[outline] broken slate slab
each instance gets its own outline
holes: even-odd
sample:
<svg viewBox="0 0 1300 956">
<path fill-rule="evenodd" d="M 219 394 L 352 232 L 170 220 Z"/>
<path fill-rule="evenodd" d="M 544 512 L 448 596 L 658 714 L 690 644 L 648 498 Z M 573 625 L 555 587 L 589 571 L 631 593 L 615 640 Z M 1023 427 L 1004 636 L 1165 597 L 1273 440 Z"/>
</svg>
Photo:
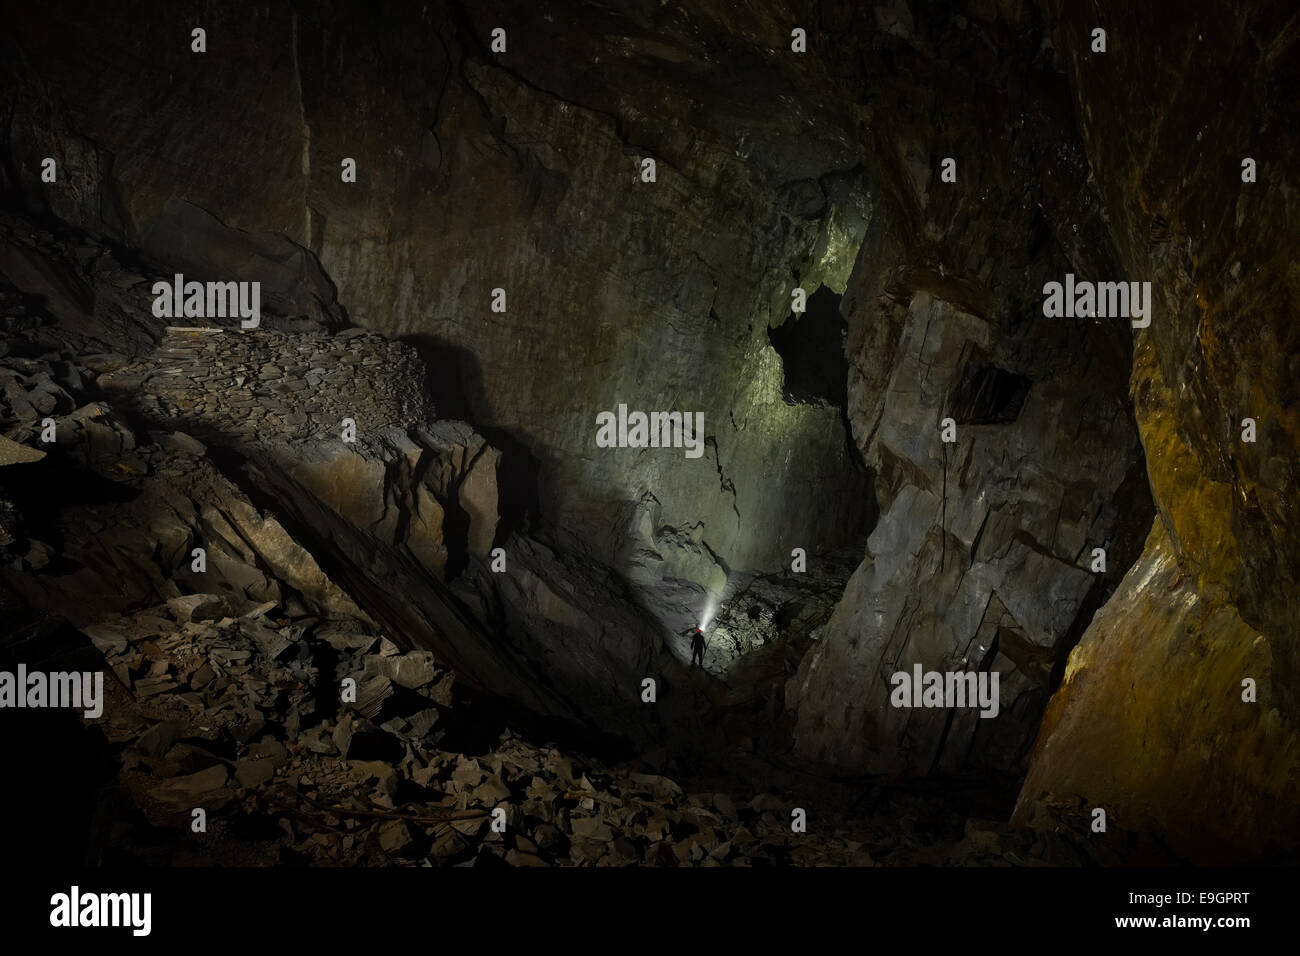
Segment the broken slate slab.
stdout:
<svg viewBox="0 0 1300 956">
<path fill-rule="evenodd" d="M 613 840 L 613 833 L 609 826 L 600 817 L 578 817 L 571 820 L 572 833 L 576 837 L 601 842 L 607 842 Z"/>
<path fill-rule="evenodd" d="M 124 632 L 108 625 L 92 625 L 81 628 L 84 634 L 89 638 L 96 648 L 106 655 L 126 652 L 128 645 L 128 639 Z"/>
<path fill-rule="evenodd" d="M 292 643 L 289 639 L 278 632 L 246 620 L 242 627 L 243 633 L 253 639 L 270 658 L 277 659 Z"/>
<path fill-rule="evenodd" d="M 179 806 L 196 806 L 203 796 L 221 789 L 227 781 L 227 771 L 224 765 L 218 764 L 190 775 L 172 778 L 154 789 L 153 793 L 156 798 Z"/>
<path fill-rule="evenodd" d="M 173 690 L 180 686 L 177 682 L 164 676 L 142 678 L 135 683 L 135 691 L 138 697 L 147 697 Z"/>
<path fill-rule="evenodd" d="M 160 758 L 166 754 L 176 740 L 185 729 L 185 724 L 179 721 L 164 721 L 151 727 L 140 736 L 134 743 L 134 748 L 151 757 Z"/>
<path fill-rule="evenodd" d="M 237 760 L 235 774 L 240 785 L 246 789 L 254 789 L 271 780 L 274 776 L 276 767 L 272 761 L 250 757 Z"/>
<path fill-rule="evenodd" d="M 382 849 L 388 854 L 398 854 L 407 849 L 413 841 L 407 825 L 403 820 L 391 820 L 379 826 L 379 842 Z"/>
<path fill-rule="evenodd" d="M 215 620 L 224 616 L 227 612 L 226 602 L 221 596 L 210 594 L 193 594 L 169 599 L 167 603 L 169 609 L 178 621 L 182 622 Z"/>
<path fill-rule="evenodd" d="M 397 684 L 408 689 L 417 689 L 430 683 L 439 675 L 433 661 L 432 655 L 423 651 L 413 651 L 403 655 L 380 659 L 380 673 L 384 674 Z"/>
<path fill-rule="evenodd" d="M 491 807 L 510 796 L 510 791 L 497 775 L 491 775 L 472 791 L 472 799 L 484 805 Z"/>
</svg>

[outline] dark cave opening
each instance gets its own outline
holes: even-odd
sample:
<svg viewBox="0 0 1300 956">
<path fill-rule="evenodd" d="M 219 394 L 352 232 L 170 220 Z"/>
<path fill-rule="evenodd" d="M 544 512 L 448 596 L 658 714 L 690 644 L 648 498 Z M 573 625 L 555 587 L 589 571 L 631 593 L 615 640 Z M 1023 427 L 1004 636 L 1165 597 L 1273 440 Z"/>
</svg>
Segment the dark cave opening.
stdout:
<svg viewBox="0 0 1300 956">
<path fill-rule="evenodd" d="M 1030 378 L 1014 373 L 985 361 L 977 359 L 965 364 L 949 395 L 949 413 L 958 424 L 1008 424 L 1017 420 L 1033 382 Z"/>
<path fill-rule="evenodd" d="M 792 312 L 780 326 L 768 330 L 769 342 L 781 357 L 784 371 L 783 396 L 788 403 L 829 404 L 844 409 L 847 403 L 848 362 L 843 349 L 848 325 L 838 309 L 842 297 L 822 284 L 807 300 L 805 312 L 801 315 Z"/>
</svg>

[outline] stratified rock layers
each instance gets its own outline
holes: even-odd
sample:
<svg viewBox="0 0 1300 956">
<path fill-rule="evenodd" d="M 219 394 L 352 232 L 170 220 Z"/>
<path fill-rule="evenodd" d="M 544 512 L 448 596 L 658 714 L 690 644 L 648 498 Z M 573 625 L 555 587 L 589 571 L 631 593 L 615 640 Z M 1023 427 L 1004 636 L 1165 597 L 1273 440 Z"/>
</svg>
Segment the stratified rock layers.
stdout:
<svg viewBox="0 0 1300 956">
<path fill-rule="evenodd" d="M 1295 846 L 1295 808 L 1300 800 L 1300 735 L 1276 707 L 1276 671 L 1268 640 L 1241 620 L 1232 604 L 1203 600 L 1192 577 L 1182 571 L 1162 522 L 1157 520 L 1143 554 L 1070 657 L 1064 682 L 1046 711 L 1042 738 L 1024 788 L 1020 814 L 1024 822 L 1052 821 L 1052 811 L 1076 811 L 1091 824 L 1095 807 L 1107 811 L 1107 828 L 1158 834 L 1170 845 L 1203 860 L 1229 861 L 1283 855 Z M 1257 701 L 1245 701 L 1245 678 L 1250 678 Z"/>
<path fill-rule="evenodd" d="M 1020 804 L 1021 820 L 1103 805 L 1117 827 L 1167 834 L 1180 852 L 1217 857 L 1294 845 L 1294 729 L 1300 718 L 1300 460 L 1300 276 L 1292 262 L 1300 230 L 1293 173 L 1297 19 L 1287 4 L 1145 2 L 1098 13 L 1062 3 L 737 5 L 453 3 L 205 8 L 209 53 L 189 53 L 190 15 L 140 0 L 91 10 L 54 0 L 7 13 L 0 60 L 5 194 L 193 277 L 261 280 L 278 324 L 180 416 L 162 404 L 134 410 L 180 433 L 201 422 L 275 506 L 246 502 L 209 463 L 194 490 L 233 497 L 259 537 L 316 536 L 297 585 L 308 610 L 380 614 L 393 633 L 435 635 L 449 664 L 537 710 L 642 734 L 637 683 L 661 671 L 663 623 L 687 624 L 742 570 L 788 568 L 792 550 L 860 549 L 861 564 L 784 691 L 797 757 L 838 772 L 1024 771 L 1047 697 L 1057 685 Z M 389 370 L 373 340 L 370 365 L 328 369 L 309 353 L 267 370 L 252 349 L 285 345 L 280 333 L 340 328 L 349 320 L 418 348 L 435 408 L 367 422 L 351 376 L 381 381 Z M 149 310 L 143 284 L 108 314 L 86 287 L 18 242 L 0 246 L 0 272 L 84 339 L 80 353 L 108 349 Z M 841 402 L 793 401 L 774 340 L 801 339 L 791 289 L 840 293 L 848 374 Z M 48 371 L 14 363 L 5 375 L 25 430 L 53 408 L 93 459 L 132 468 L 131 429 L 95 404 L 70 408 Z M 889 706 L 889 675 L 917 664 L 929 670 L 995 669 L 1003 679 L 1000 715 Z M 1044 319 L 1040 289 L 1070 272 L 1091 281 L 1152 281 L 1156 301 L 1150 328 L 1134 332 L 1125 319 Z M 704 412 L 706 453 L 594 446 L 595 415 L 618 407 Z M 249 601 L 273 583 L 245 570 L 233 512 L 194 498 L 160 533 L 168 572 L 200 538 L 230 526 L 232 547 L 212 562 Z M 155 564 L 147 536 L 115 555 L 103 596 L 139 599 L 112 585 Z M 234 419 L 248 409 L 285 444 L 260 450 Z M 358 419 L 364 454 L 334 441 L 341 416 Z M 789 53 L 792 18 L 809 26 L 810 53 Z M 483 556 L 508 543 L 509 573 L 493 577 Z M 492 54 L 485 39 L 496 25 L 509 27 L 509 54 Z M 315 423 L 297 380 L 331 405 Z M 38 181 L 43 157 L 58 157 L 58 184 Z M 1090 53 L 1096 27 L 1107 30 L 1107 52 Z M 1257 703 L 1240 699 L 1244 679 L 1257 681 Z M 166 381 L 139 394 L 166 402 Z"/>
<path fill-rule="evenodd" d="M 102 20 L 78 5 L 54 38 L 29 13 L 14 14 L 15 62 L 41 78 L 40 94 L 16 82 L 12 144 L 21 178 L 46 154 L 65 155 L 62 177 L 83 197 L 46 199 L 55 213 L 90 231 L 114 234 L 188 275 L 257 278 L 300 312 L 327 319 L 337 312 L 310 267 L 293 283 L 285 236 L 322 264 L 354 323 L 415 342 L 433 367 L 430 383 L 440 416 L 465 419 L 494 439 L 509 436 L 505 468 L 528 474 L 546 526 L 598 560 L 627 571 L 628 555 L 657 548 L 639 535 L 635 509 L 652 496 L 659 526 L 697 536 L 718 559 L 703 567 L 667 556 L 662 574 L 691 581 L 700 596 L 723 567 L 776 569 L 796 546 L 814 552 L 862 542 L 870 512 L 869 481 L 847 441 L 839 408 L 785 401 L 781 361 L 766 333 L 788 319 L 793 287 L 842 291 L 870 211 L 853 111 L 840 101 L 791 96 L 800 83 L 825 82 L 819 63 L 778 55 L 790 28 L 775 11 L 739 13 L 730 3 L 646 15 L 581 4 L 565 14 L 513 3 L 392 5 L 380 17 L 359 1 L 330 10 L 215 6 L 204 19 L 211 50 L 190 54 L 188 16 L 148 3 L 120 6 Z M 703 458 L 686 459 L 680 450 L 597 449 L 595 415 L 623 403 L 633 409 L 703 411 L 708 444 Z M 489 54 L 487 34 L 501 22 L 509 26 L 511 57 Z M 94 47 L 102 67 L 92 78 L 75 51 Z M 641 181 L 642 157 L 657 161 L 655 181 Z M 356 183 L 341 180 L 343 159 L 356 161 Z M 492 311 L 494 289 L 504 289 L 506 313 Z M 39 182 L 22 179 L 29 195 L 43 194 Z M 701 71 L 724 53 L 729 66 Z"/>
<path fill-rule="evenodd" d="M 1068 678 L 1050 705 L 1018 811 L 1019 819 L 1041 818 L 1041 810 L 1070 803 L 1104 807 L 1121 826 L 1165 834 L 1176 848 L 1194 858 L 1263 857 L 1297 848 L 1297 723 L 1300 719 L 1300 540 L 1299 329 L 1300 283 L 1290 254 L 1300 243 L 1300 217 L 1290 160 L 1300 147 L 1289 98 L 1277 95 L 1300 71 L 1294 8 L 1281 4 L 1147 4 L 1116 11 L 1109 21 L 1110 53 L 1088 55 L 1091 20 L 1067 5 L 1060 8 L 1054 35 L 1074 82 L 1090 159 L 1129 275 L 1154 282 L 1157 306 L 1150 328 L 1138 334 L 1131 387 L 1159 519 L 1142 558 L 1073 654 Z M 1243 680 L 1257 681 L 1257 703 L 1243 702 Z M 1256 442 L 1243 441 L 1243 419 L 1256 422 Z M 1258 164 L 1253 183 L 1243 181 L 1247 158 Z"/>
<path fill-rule="evenodd" d="M 875 472 L 880 519 L 834 616 L 786 689 L 798 755 L 839 772 L 908 773 L 1023 770 L 1047 698 L 1069 650 L 1138 552 L 1151 518 L 1137 435 L 1126 394 L 1129 330 L 1126 319 L 1051 320 L 1043 315 L 1041 288 L 1069 272 L 1100 278 L 1117 277 L 1118 268 L 1072 118 L 1066 86 L 1040 42 L 1042 26 L 1031 9 L 1013 7 L 1001 18 L 964 32 L 942 14 L 925 15 L 882 44 L 893 64 L 862 82 L 876 110 L 869 164 L 881 208 L 866 235 L 841 307 L 848 321 L 848 414 L 862 457 Z M 984 718 L 972 707 L 893 707 L 890 675 L 917 665 L 930 672 L 994 671 L 999 675 L 1000 712 Z M 955 126 L 961 131 L 955 182 L 944 182 L 937 173 Z M 940 44 L 953 62 L 938 66 L 930 52 Z M 1093 570 L 1098 547 L 1106 552 L 1105 571 Z M 973 110 L 987 122 L 956 120 Z M 954 428 L 946 443 L 941 425 L 947 418 Z"/>
</svg>

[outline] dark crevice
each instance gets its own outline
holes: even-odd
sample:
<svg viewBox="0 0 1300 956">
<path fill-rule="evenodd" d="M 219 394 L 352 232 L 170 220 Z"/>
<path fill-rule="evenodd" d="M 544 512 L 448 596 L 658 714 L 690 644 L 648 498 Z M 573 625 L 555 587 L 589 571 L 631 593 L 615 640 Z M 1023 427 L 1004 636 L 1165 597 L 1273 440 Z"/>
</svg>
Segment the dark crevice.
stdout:
<svg viewBox="0 0 1300 956">
<path fill-rule="evenodd" d="M 781 325 L 768 331 L 769 342 L 781 357 L 784 371 L 783 396 L 788 403 L 829 404 L 844 410 L 847 404 L 848 362 L 843 348 L 848 325 L 838 309 L 841 297 L 822 284 L 807 300 L 804 314 L 791 313 Z"/>
<path fill-rule="evenodd" d="M 853 469 L 866 469 L 863 486 L 874 487 L 874 477 L 861 458 L 861 450 L 853 438 L 853 429 L 848 416 L 848 392 L 849 364 L 845 349 L 847 323 L 840 310 L 841 296 L 823 284 L 807 299 L 805 312 L 801 314 L 791 312 L 780 326 L 768 330 L 769 342 L 781 357 L 783 370 L 783 397 L 788 404 L 830 405 L 838 409 L 844 431 L 845 455 Z M 867 527 L 875 526 L 874 508 Z"/>
<path fill-rule="evenodd" d="M 977 358 L 964 365 L 949 395 L 948 414 L 959 424 L 989 425 L 1013 423 L 1018 418 L 1032 384 L 1030 379 Z"/>
</svg>

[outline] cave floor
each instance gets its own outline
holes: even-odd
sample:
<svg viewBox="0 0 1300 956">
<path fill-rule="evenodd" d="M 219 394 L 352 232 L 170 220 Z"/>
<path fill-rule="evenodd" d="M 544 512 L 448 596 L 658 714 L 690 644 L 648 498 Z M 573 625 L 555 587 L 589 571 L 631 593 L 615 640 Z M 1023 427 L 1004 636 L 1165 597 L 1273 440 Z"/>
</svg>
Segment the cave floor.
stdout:
<svg viewBox="0 0 1300 956">
<path fill-rule="evenodd" d="M 189 596 L 87 628 L 93 647 L 72 627 L 52 632 L 46 619 L 18 629 L 4 644 L 50 649 L 46 665 L 105 671 L 103 719 L 41 731 L 46 742 L 61 738 L 64 753 L 98 749 L 99 780 L 80 795 L 90 806 L 85 832 L 86 864 L 111 867 L 198 865 L 426 866 L 829 865 L 1044 866 L 1104 862 L 1076 838 L 1016 830 L 1005 823 L 1013 793 L 973 782 L 834 781 L 818 778 L 758 754 L 733 751 L 713 759 L 656 752 L 616 763 L 496 726 L 427 651 L 403 652 L 386 639 L 340 621 L 281 617 L 282 609 L 264 606 L 237 617 L 227 615 L 219 597 Z M 356 701 L 341 706 L 312 689 L 344 674 L 358 675 Z"/>
</svg>

